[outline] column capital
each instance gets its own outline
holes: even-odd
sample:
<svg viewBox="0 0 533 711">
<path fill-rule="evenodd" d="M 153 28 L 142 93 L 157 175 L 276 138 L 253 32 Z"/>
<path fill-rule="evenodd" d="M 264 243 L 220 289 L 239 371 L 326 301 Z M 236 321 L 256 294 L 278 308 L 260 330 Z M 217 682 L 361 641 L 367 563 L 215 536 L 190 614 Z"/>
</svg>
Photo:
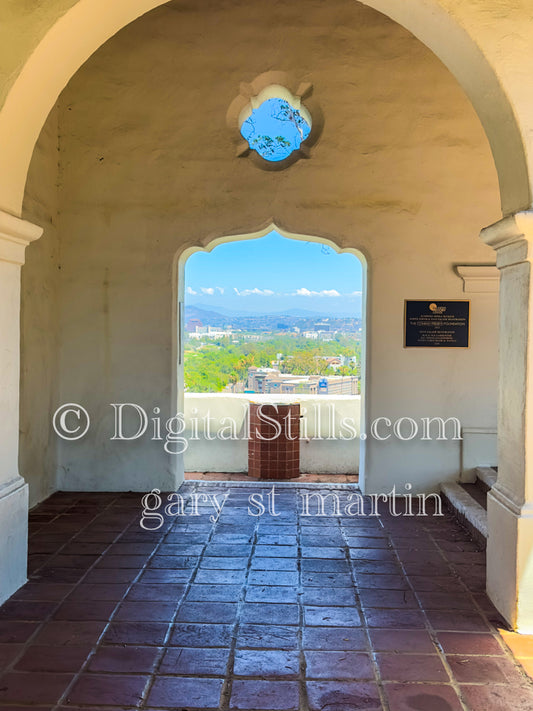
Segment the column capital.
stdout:
<svg viewBox="0 0 533 711">
<path fill-rule="evenodd" d="M 6 212 L 0 210 L 0 261 L 4 261 L 20 265 L 24 264 L 25 256 L 25 248 L 32 242 L 40 238 L 43 232 L 42 228 L 30 222 L 14 216 Z"/>
<path fill-rule="evenodd" d="M 522 262 L 532 261 L 533 253 L 533 211 L 522 211 L 506 217 L 499 221 L 483 229 L 480 234 L 482 240 L 497 251 L 497 267 L 501 268 Z"/>
</svg>

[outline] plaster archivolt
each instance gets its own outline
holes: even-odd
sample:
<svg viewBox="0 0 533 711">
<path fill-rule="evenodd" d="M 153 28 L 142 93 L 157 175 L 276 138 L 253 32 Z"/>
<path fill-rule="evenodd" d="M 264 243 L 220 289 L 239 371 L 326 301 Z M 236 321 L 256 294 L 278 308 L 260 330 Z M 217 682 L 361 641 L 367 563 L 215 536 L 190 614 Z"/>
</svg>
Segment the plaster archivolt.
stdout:
<svg viewBox="0 0 533 711">
<path fill-rule="evenodd" d="M 54 22 L 29 54 L 10 89 L 0 112 L 0 150 L 2 157 L 0 172 L 0 208 L 14 215 L 20 216 L 28 167 L 37 138 L 47 116 L 58 96 L 75 72 L 104 42 L 125 26 L 150 10 L 164 4 L 163 0 L 78 0 Z M 464 89 L 480 118 L 490 143 L 499 177 L 503 214 L 531 207 L 531 194 L 526 155 L 522 136 L 528 136 L 527 126 L 528 118 L 524 116 L 523 127 L 499 73 L 496 54 L 490 59 L 479 49 L 495 39 L 485 35 L 486 22 L 479 25 L 479 38 L 476 32 L 467 33 L 461 23 L 462 14 L 473 27 L 472 9 L 457 0 L 412 0 L 400 3 L 395 0 L 364 0 L 364 4 L 383 13 L 409 30 L 440 58 Z M 491 13 L 488 5 L 484 10 L 485 19 Z M 11 82 L 12 73 L 5 74 Z"/>
</svg>

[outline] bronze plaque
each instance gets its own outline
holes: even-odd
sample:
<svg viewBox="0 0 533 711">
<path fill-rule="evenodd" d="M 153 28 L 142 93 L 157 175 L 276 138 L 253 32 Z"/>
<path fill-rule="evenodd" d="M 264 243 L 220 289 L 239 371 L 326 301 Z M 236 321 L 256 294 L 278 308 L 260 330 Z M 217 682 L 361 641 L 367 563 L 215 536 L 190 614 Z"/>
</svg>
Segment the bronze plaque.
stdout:
<svg viewBox="0 0 533 711">
<path fill-rule="evenodd" d="M 415 347 L 422 348 L 469 348 L 469 332 L 470 302 L 466 300 L 405 300 L 404 336 L 404 347 L 409 348 Z"/>
</svg>

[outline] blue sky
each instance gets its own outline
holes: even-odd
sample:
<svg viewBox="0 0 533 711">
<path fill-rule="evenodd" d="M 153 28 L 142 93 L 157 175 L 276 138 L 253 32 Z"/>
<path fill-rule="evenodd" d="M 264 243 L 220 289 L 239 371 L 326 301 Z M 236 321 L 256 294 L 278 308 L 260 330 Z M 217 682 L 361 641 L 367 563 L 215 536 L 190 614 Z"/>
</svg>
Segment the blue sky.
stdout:
<svg viewBox="0 0 533 711">
<path fill-rule="evenodd" d="M 298 111 L 292 108 L 287 101 L 277 98 L 272 98 L 265 101 L 257 108 L 253 110 L 251 116 L 241 125 L 241 133 L 248 142 L 251 148 L 256 150 L 263 158 L 272 161 L 278 161 L 287 158 L 292 152 L 300 147 L 302 141 L 308 137 L 311 127 Z"/>
<path fill-rule="evenodd" d="M 274 231 L 262 238 L 232 242 L 218 246 L 209 253 L 198 251 L 187 260 L 185 267 L 186 291 L 186 304 L 194 304 L 206 308 L 217 306 L 241 312 L 260 313 L 272 313 L 297 308 L 335 315 L 361 316 L 362 265 L 353 254 L 338 254 L 331 248 L 321 244 L 284 238 Z"/>
</svg>

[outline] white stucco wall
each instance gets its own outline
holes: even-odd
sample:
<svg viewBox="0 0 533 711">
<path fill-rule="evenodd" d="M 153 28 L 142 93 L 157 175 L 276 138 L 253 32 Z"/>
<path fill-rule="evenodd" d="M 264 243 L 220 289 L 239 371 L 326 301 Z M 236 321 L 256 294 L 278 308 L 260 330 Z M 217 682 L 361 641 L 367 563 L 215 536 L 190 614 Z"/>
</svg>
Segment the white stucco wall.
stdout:
<svg viewBox="0 0 533 711">
<path fill-rule="evenodd" d="M 209 8 L 209 23 L 202 8 L 174 2 L 147 15 L 115 36 L 88 61 L 63 92 L 59 104 L 60 151 L 57 286 L 60 301 L 46 343 L 58 338 L 57 392 L 47 377 L 36 378 L 30 389 L 45 411 L 52 402 L 80 402 L 90 411 L 94 426 L 83 441 L 59 444 L 57 467 L 49 460 L 43 473 L 65 489 L 143 489 L 174 486 L 173 465 L 158 441 L 113 442 L 111 402 L 133 402 L 171 414 L 172 353 L 173 259 L 181 250 L 226 234 L 251 233 L 273 221 L 288 232 L 315 235 L 361 251 L 368 260 L 368 329 L 367 418 L 456 416 L 468 427 L 496 427 L 497 298 L 472 294 L 470 350 L 403 350 L 403 299 L 457 299 L 465 296 L 453 265 L 494 262 L 493 251 L 478 240 L 479 229 L 500 217 L 497 181 L 487 141 L 475 113 L 452 76 L 427 49 L 402 28 L 358 3 L 338 1 L 321 5 L 290 1 L 272 13 L 270 4 L 256 7 L 252 24 L 247 4 L 231 3 Z M 270 68 L 286 70 L 299 81 L 311 81 L 325 117 L 324 131 L 309 158 L 282 172 L 266 172 L 234 154 L 234 142 L 225 124 L 225 114 L 241 84 Z M 460 443 L 397 442 L 367 443 L 366 480 L 368 490 L 381 491 L 410 481 L 416 489 L 435 489 L 439 482 L 459 476 Z M 54 230 L 48 228 L 39 244 L 28 248 L 26 272 L 33 288 L 25 293 L 25 319 L 32 319 L 53 297 L 43 291 L 50 274 L 38 249 L 54 253 Z M 23 415 L 36 450 L 54 437 L 43 426 L 43 412 L 32 414 L 28 396 Z M 24 369 L 33 370 L 40 361 L 40 335 L 25 320 Z M 34 163 L 29 186 L 41 180 L 43 169 Z"/>
<path fill-rule="evenodd" d="M 187 393 L 184 398 L 187 446 L 184 456 L 185 470 L 193 472 L 246 472 L 248 468 L 248 439 L 249 429 L 248 410 L 250 402 L 261 403 L 300 402 L 300 471 L 310 473 L 335 474 L 355 474 L 359 471 L 360 396 L 326 396 L 254 395 L 200 394 Z M 268 436 L 273 436 L 274 430 L 269 426 Z M 354 432 L 346 427 L 343 422 L 353 428 Z"/>
<path fill-rule="evenodd" d="M 24 204 L 24 218 L 45 228 L 46 238 L 33 243 L 29 261 L 22 267 L 21 338 L 22 357 L 20 386 L 21 398 L 19 471 L 29 485 L 30 506 L 47 497 L 56 487 L 57 439 L 51 431 L 51 414 L 55 408 L 59 375 L 58 349 L 59 293 L 58 174 L 59 163 L 58 140 L 58 112 L 56 107 L 51 113 L 42 131 L 33 156 Z"/>
</svg>

